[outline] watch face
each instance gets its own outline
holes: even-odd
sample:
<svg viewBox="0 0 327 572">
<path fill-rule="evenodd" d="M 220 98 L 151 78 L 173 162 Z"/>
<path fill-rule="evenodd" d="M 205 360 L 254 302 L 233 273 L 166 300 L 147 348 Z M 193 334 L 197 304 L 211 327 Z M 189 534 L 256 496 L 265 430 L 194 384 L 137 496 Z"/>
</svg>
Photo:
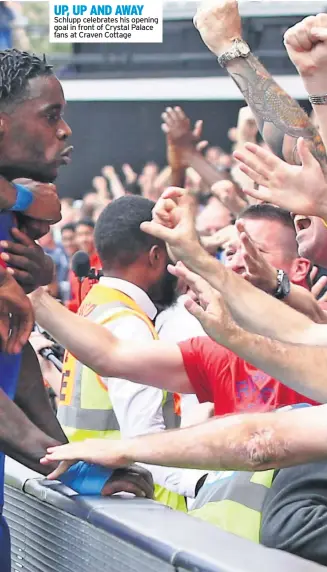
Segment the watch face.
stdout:
<svg viewBox="0 0 327 572">
<path fill-rule="evenodd" d="M 241 55 L 245 55 L 244 56 L 248 55 L 250 50 L 248 45 L 242 42 L 238 45 L 239 52 L 240 50 Z"/>
</svg>

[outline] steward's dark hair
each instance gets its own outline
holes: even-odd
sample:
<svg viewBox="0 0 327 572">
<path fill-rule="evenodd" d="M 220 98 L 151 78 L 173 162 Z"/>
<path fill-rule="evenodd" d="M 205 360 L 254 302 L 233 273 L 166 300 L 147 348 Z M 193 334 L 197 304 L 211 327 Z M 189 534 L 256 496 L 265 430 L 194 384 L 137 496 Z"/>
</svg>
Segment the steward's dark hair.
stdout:
<svg viewBox="0 0 327 572">
<path fill-rule="evenodd" d="M 140 228 L 142 222 L 152 220 L 152 213 L 155 203 L 143 197 L 127 195 L 114 201 L 105 208 L 101 214 L 96 224 L 95 231 L 95 239 L 96 249 L 102 262 L 104 268 L 109 268 L 113 265 L 117 265 L 125 267 L 135 262 L 142 253 L 147 252 L 155 245 L 165 246 L 163 242 L 143 232 Z"/>
</svg>

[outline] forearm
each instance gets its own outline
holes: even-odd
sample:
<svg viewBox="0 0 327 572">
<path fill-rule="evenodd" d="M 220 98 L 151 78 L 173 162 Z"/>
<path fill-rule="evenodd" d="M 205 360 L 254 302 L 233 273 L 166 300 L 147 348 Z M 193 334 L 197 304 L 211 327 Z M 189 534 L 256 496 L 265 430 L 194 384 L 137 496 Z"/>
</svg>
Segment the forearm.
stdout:
<svg viewBox="0 0 327 572">
<path fill-rule="evenodd" d="M 189 428 L 165 432 L 159 435 L 149 435 L 127 440 L 121 441 L 121 456 L 126 463 L 135 462 L 211 470 L 240 470 L 253 471 L 284 467 L 324 459 L 327 454 L 327 428 L 324 418 L 326 414 L 325 407 L 321 407 L 318 415 L 318 408 L 307 408 L 276 413 L 237 415 L 224 418 L 216 418 L 204 424 Z"/>
<path fill-rule="evenodd" d="M 43 379 L 37 357 L 31 345 L 27 344 L 23 351 L 22 361 L 18 383 L 15 398 L 16 405 L 22 410 L 32 423 L 42 431 L 54 439 L 63 443 L 67 442 L 65 435 L 51 407 L 49 399 L 44 386 Z"/>
<path fill-rule="evenodd" d="M 98 374 L 108 377 L 115 377 L 116 373 L 110 364 L 118 341 L 108 330 L 97 324 L 88 321 L 86 329 L 85 318 L 71 312 L 42 290 L 38 290 L 30 296 L 34 307 L 35 317 L 37 323 L 52 335 L 52 337 L 75 356 L 77 360 L 90 367 L 95 370 Z"/>
<path fill-rule="evenodd" d="M 321 307 L 318 302 L 311 293 L 304 288 L 298 285 L 292 284 L 289 295 L 284 299 L 284 303 L 294 309 L 310 318 L 313 322 L 323 324 L 327 324 L 327 315 Z M 327 344 L 327 338 L 326 340 L 326 346 Z M 292 342 L 291 338 L 289 341 Z"/>
<path fill-rule="evenodd" d="M 257 368 L 267 373 L 272 377 L 278 380 L 299 393 L 304 395 L 313 400 L 323 402 L 327 402 L 327 353 L 326 348 L 302 345 L 286 344 L 260 336 L 235 328 L 234 332 L 227 337 L 217 336 L 217 341 Z"/>
<path fill-rule="evenodd" d="M 285 159 L 289 163 L 298 164 L 298 157 L 296 151 L 296 142 L 299 137 L 303 137 L 309 141 L 312 152 L 323 168 L 327 170 L 327 164 L 325 148 L 322 140 L 318 132 L 311 123 L 309 118 L 296 101 L 291 98 L 273 79 L 261 63 L 252 55 L 252 54 L 247 58 L 239 58 L 230 62 L 227 66 L 228 72 L 239 88 L 253 112 L 262 136 L 275 154 Z"/>
<path fill-rule="evenodd" d="M 191 149 L 185 150 L 183 154 L 185 162 L 191 167 L 200 175 L 202 180 L 210 189 L 212 185 L 219 181 L 220 181 L 230 177 L 225 175 L 227 173 L 220 172 L 208 161 L 203 157 L 201 153 L 195 149 Z"/>
<path fill-rule="evenodd" d="M 110 188 L 114 199 L 116 199 L 126 194 L 125 189 L 121 181 L 116 172 L 114 172 L 110 177 L 109 181 L 110 183 Z"/>
<path fill-rule="evenodd" d="M 0 390 L 0 446 L 2 451 L 7 455 L 28 467 L 45 475 L 50 473 L 50 467 L 39 465 L 39 461 L 46 452 L 47 448 L 56 445 L 66 443 L 67 439 L 54 439 L 43 432 L 33 424 L 17 405 L 10 400 L 2 390 Z"/>
<path fill-rule="evenodd" d="M 186 170 L 185 168 L 172 168 L 171 171 L 170 181 L 170 185 L 182 188 L 185 186 L 185 182 Z"/>
<path fill-rule="evenodd" d="M 202 249 L 194 247 L 192 253 L 186 254 L 184 263 L 192 270 L 207 280 L 213 288 L 221 292 L 236 322 L 246 330 L 282 341 L 298 343 L 309 343 L 310 337 L 305 336 L 312 325 L 312 321 L 307 317 L 284 304 L 278 300 L 255 287 L 241 277 L 226 268 Z"/>
</svg>

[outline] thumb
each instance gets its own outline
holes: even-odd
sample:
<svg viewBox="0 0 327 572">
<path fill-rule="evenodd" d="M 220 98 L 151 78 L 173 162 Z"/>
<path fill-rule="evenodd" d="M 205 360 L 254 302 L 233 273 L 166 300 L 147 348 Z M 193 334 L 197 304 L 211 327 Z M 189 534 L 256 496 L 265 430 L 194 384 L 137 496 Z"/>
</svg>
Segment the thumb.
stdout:
<svg viewBox="0 0 327 572">
<path fill-rule="evenodd" d="M 300 160 L 303 167 L 307 166 L 312 166 L 312 165 L 315 161 L 315 160 L 311 152 L 309 147 L 308 142 L 306 142 L 304 138 L 300 137 L 297 142 L 297 149 Z"/>
<path fill-rule="evenodd" d="M 239 220 L 237 221 L 236 221 L 235 225 L 237 229 L 237 230 L 240 234 L 246 232 L 245 230 L 245 226 L 243 222 L 244 221 Z"/>
<path fill-rule="evenodd" d="M 142 231 L 159 239 L 165 242 L 170 242 L 172 237 L 172 230 L 157 223 L 153 221 L 147 221 L 142 223 L 141 222 L 140 228 Z"/>
</svg>

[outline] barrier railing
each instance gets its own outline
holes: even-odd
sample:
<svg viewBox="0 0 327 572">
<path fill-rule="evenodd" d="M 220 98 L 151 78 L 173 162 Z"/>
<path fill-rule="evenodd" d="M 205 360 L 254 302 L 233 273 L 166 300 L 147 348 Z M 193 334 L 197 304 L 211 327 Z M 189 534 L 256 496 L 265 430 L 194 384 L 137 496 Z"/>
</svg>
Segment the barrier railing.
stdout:
<svg viewBox="0 0 327 572">
<path fill-rule="evenodd" d="M 182 571 L 205 572 L 273 572 L 284 570 L 290 572 L 318 572 L 324 568 L 288 554 L 268 549 L 227 533 L 201 521 L 148 500 L 131 498 L 80 497 L 65 487 L 54 483 L 46 484 L 39 475 L 8 459 L 6 467 L 5 492 L 5 515 L 11 529 L 13 572 L 161 572 Z"/>
</svg>

